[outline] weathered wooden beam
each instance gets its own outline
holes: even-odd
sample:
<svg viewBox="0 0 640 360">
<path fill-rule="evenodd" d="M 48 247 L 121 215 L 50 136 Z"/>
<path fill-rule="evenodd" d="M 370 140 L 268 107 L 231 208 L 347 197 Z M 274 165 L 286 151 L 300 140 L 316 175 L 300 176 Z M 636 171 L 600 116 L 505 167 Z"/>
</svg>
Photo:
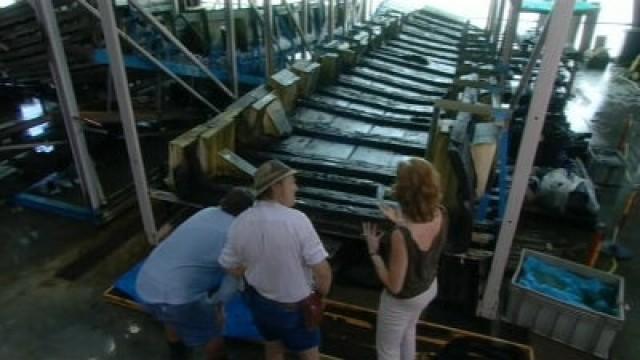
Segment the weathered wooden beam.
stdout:
<svg viewBox="0 0 640 360">
<path fill-rule="evenodd" d="M 338 129 L 334 129 L 319 125 L 315 126 L 300 124 L 294 126 L 294 133 L 321 139 L 356 145 L 362 145 L 374 148 L 389 150 L 420 157 L 425 155 L 427 145 L 418 143 L 391 138 L 385 136 L 341 131 Z M 425 139 L 429 134 L 425 132 Z"/>
<path fill-rule="evenodd" d="M 439 50 L 435 50 L 427 48 L 420 43 L 413 42 L 406 39 L 396 39 L 388 42 L 387 46 L 385 48 L 393 49 L 398 48 L 406 51 L 410 51 L 417 54 L 427 56 L 431 58 L 435 61 L 438 59 L 441 59 L 449 61 L 457 61 L 459 56 L 457 52 L 446 52 Z"/>
<path fill-rule="evenodd" d="M 369 92 L 346 88 L 338 85 L 339 86 L 330 86 L 322 88 L 319 93 L 328 96 L 366 105 L 371 107 L 393 112 L 400 114 L 405 114 L 414 116 L 431 117 L 433 113 L 433 107 L 425 104 L 421 105 L 412 104 L 396 100 L 383 96 L 369 93 Z"/>
<path fill-rule="evenodd" d="M 446 87 L 438 87 L 425 84 L 419 81 L 401 78 L 395 76 L 378 70 L 366 67 L 358 67 L 347 73 L 364 78 L 397 87 L 405 88 L 411 91 L 421 93 L 427 96 L 442 96 L 446 91 Z"/>
<path fill-rule="evenodd" d="M 346 162 L 327 159 L 310 158 L 297 155 L 271 151 L 270 152 L 260 151 L 243 154 L 244 158 L 256 158 L 260 160 L 259 162 L 274 159 L 278 159 L 297 169 L 307 170 L 320 172 L 320 171 L 338 175 L 365 179 L 381 183 L 385 185 L 389 185 L 394 181 L 396 168 L 380 166 L 372 164 L 357 164 Z"/>
<path fill-rule="evenodd" d="M 440 97 L 446 93 L 444 91 L 433 94 L 424 94 L 406 89 L 401 87 L 383 83 L 364 78 L 356 75 L 341 75 L 338 81 L 338 85 L 361 91 L 366 91 L 372 94 L 384 96 L 396 100 L 411 104 L 432 104 L 433 100 L 433 97 Z"/>
<path fill-rule="evenodd" d="M 415 56 L 410 56 L 392 52 L 390 51 L 373 51 L 368 53 L 367 57 L 370 58 L 383 61 L 417 71 L 428 73 L 448 78 L 452 78 L 456 75 L 456 70 L 455 66 L 449 66 L 434 62 L 429 61 L 428 57 Z"/>
<path fill-rule="evenodd" d="M 406 115 L 403 116 L 375 109 L 369 108 L 363 105 L 359 106 L 355 109 L 350 103 L 342 101 L 341 103 L 332 98 L 315 96 L 309 99 L 303 99 L 298 102 L 302 106 L 307 107 L 342 116 L 362 120 L 374 124 L 396 126 L 408 129 L 419 130 L 425 131 L 429 129 L 429 118 L 426 117 L 422 118 Z"/>
</svg>

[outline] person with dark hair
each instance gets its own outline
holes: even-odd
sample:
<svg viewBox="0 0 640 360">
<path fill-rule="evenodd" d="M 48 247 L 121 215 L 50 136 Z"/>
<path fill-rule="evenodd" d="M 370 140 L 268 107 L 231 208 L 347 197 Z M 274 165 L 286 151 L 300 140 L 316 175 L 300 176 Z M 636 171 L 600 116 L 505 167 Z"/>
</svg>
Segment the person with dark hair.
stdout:
<svg viewBox="0 0 640 360">
<path fill-rule="evenodd" d="M 363 232 L 375 270 L 384 287 L 380 300 L 376 331 L 376 347 L 378 360 L 413 360 L 416 356 L 416 326 L 422 312 L 437 295 L 437 272 L 439 260 L 447 237 L 447 212 L 441 204 L 441 197 L 438 173 L 430 162 L 420 158 L 412 158 L 398 164 L 396 181 L 392 189 L 394 197 L 399 205 L 399 209 L 381 205 L 382 212 L 395 224 L 390 237 L 390 251 L 387 259 L 382 259 L 379 253 L 380 241 L 384 234 L 375 224 L 363 223 Z"/>
<path fill-rule="evenodd" d="M 326 259 L 328 255 L 310 220 L 304 213 L 292 208 L 295 204 L 297 188 L 294 170 L 278 160 L 270 160 L 259 167 L 254 178 L 254 186 L 258 200 L 254 206 L 239 216 L 234 222 L 229 232 L 229 240 L 219 259 L 220 263 L 232 273 L 245 278 L 247 302 L 259 331 L 265 340 L 265 355 L 268 360 L 284 359 L 285 349 L 295 353 L 302 359 L 309 360 L 319 359 L 320 330 L 317 325 L 317 317 L 304 315 L 320 314 L 321 308 L 318 299 L 327 295 L 331 285 L 332 275 L 330 267 Z"/>
<path fill-rule="evenodd" d="M 210 207 L 200 210 L 180 225 L 152 251 L 140 269 L 136 282 L 136 290 L 146 310 L 164 324 L 172 358 L 177 359 L 186 358 L 189 347 L 205 346 L 204 350 L 208 360 L 222 358 L 223 342 L 223 304 L 230 299 L 237 290 L 240 284 L 233 276 L 227 275 L 217 260 L 227 240 L 227 234 L 234 218 L 253 204 L 254 196 L 250 190 L 242 188 L 234 188 L 221 199 L 220 207 Z"/>
</svg>

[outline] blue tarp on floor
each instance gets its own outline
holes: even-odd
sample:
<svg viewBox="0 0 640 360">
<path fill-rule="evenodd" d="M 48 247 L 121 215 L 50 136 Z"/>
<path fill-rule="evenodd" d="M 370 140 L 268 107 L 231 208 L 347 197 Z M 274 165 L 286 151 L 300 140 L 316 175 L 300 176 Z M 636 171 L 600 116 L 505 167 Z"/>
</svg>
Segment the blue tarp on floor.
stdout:
<svg viewBox="0 0 640 360">
<path fill-rule="evenodd" d="M 263 341 L 255 326 L 250 312 L 241 294 L 236 294 L 225 307 L 226 324 L 224 333 L 225 337 L 229 338 L 252 341 Z M 139 304 L 141 304 L 140 298 L 136 291 L 135 284 L 138 273 L 143 263 L 144 262 L 140 262 L 133 267 L 116 281 L 114 288 L 130 297 L 130 299 Z"/>
</svg>

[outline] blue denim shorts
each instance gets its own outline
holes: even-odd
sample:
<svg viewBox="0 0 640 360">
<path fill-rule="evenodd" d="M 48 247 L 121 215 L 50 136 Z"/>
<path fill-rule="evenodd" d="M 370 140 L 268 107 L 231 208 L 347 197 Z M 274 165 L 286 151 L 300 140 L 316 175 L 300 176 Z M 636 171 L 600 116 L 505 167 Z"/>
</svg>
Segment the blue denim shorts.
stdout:
<svg viewBox="0 0 640 360">
<path fill-rule="evenodd" d="M 204 299 L 181 305 L 163 304 L 144 304 L 145 309 L 156 319 L 175 329 L 178 336 L 187 346 L 192 347 L 204 345 L 211 340 L 222 336 L 222 330 L 217 324 L 215 307 Z"/>
<path fill-rule="evenodd" d="M 310 330 L 306 328 L 303 313 L 299 306 L 282 304 L 264 297 L 249 286 L 245 292 L 247 299 L 247 303 L 252 313 L 254 320 L 259 331 L 266 341 L 280 341 L 289 351 L 296 352 L 302 352 L 320 345 L 320 329 Z"/>
</svg>

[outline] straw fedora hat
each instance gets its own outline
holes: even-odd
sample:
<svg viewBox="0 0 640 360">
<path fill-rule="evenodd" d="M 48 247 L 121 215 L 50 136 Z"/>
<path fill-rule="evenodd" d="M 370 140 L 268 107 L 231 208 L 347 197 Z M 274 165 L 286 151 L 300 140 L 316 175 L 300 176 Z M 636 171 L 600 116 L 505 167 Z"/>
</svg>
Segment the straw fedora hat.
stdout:
<svg viewBox="0 0 640 360">
<path fill-rule="evenodd" d="M 297 173 L 298 172 L 278 160 L 269 160 L 261 165 L 257 170 L 254 176 L 254 185 L 255 195 L 257 196 L 264 192 L 271 186 L 281 180 L 289 176 Z"/>
</svg>

